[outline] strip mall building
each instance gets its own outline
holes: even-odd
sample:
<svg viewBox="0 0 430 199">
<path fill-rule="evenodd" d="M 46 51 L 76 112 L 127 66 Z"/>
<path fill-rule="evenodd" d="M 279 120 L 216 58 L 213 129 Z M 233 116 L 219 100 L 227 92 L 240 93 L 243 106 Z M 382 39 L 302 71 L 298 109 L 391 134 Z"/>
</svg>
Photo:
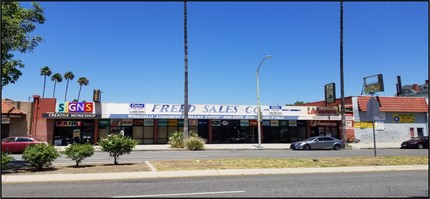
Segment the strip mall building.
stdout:
<svg viewBox="0 0 430 199">
<path fill-rule="evenodd" d="M 183 130 L 183 106 L 179 104 L 112 103 L 78 102 L 57 102 L 55 98 L 42 98 L 33 95 L 34 100 L 27 105 L 23 102 L 3 101 L 2 106 L 2 137 L 13 136 L 31 136 L 58 145 L 65 145 L 72 142 L 74 138 L 82 141 L 86 140 L 95 143 L 101 138 L 114 133 L 122 133 L 133 138 L 140 144 L 167 144 L 169 133 Z M 318 135 L 323 135 L 341 138 L 341 129 L 340 100 L 338 99 L 333 103 L 326 105 L 325 101 L 309 103 L 299 106 L 261 106 L 262 114 L 261 131 L 262 143 L 288 143 Z M 258 143 L 257 105 L 225 105 L 203 104 L 190 104 L 189 111 L 189 129 L 205 139 L 210 143 Z M 375 124 L 376 142 L 400 142 L 413 137 L 428 135 L 428 100 L 424 98 L 406 97 L 377 97 L 380 107 L 380 113 Z M 373 129 L 371 117 L 367 116 L 367 104 L 370 98 L 367 96 L 345 97 L 345 116 L 347 139 L 358 139 L 365 143 L 373 143 Z"/>
</svg>

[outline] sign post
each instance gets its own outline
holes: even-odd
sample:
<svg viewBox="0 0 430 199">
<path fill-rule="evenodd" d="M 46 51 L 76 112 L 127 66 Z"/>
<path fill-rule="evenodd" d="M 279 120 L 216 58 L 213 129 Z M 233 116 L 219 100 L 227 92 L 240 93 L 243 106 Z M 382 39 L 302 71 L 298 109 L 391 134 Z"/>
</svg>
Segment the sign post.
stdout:
<svg viewBox="0 0 430 199">
<path fill-rule="evenodd" d="M 375 125 L 375 121 L 374 116 L 376 115 L 380 116 L 379 105 L 380 107 L 379 102 L 375 99 L 374 95 L 377 91 L 378 92 L 384 91 L 383 77 L 381 73 L 376 75 L 365 77 L 363 79 L 363 87 L 365 94 L 369 94 L 372 96 L 367 104 L 367 115 L 371 117 L 373 130 L 374 150 L 374 155 L 376 158 L 376 146 Z"/>
<path fill-rule="evenodd" d="M 368 117 L 370 115 L 372 122 L 373 133 L 374 149 L 374 154 L 375 158 L 377 156 L 376 151 L 376 144 L 375 127 L 375 121 L 374 116 L 377 115 L 379 116 L 380 111 L 379 110 L 379 102 L 373 96 L 373 92 L 371 97 L 367 104 L 367 113 Z"/>
</svg>

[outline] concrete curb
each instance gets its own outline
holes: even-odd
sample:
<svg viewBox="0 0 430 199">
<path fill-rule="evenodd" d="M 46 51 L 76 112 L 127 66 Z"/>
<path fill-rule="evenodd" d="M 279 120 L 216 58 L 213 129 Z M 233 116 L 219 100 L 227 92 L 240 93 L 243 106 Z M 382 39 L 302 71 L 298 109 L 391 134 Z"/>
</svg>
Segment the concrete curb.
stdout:
<svg viewBox="0 0 430 199">
<path fill-rule="evenodd" d="M 246 175 L 258 175 L 281 174 L 296 174 L 319 173 L 331 173 L 354 172 L 388 171 L 422 170 L 428 170 L 428 165 L 402 165 L 400 166 L 370 166 L 348 167 L 313 168 L 297 168 L 275 169 L 236 169 L 214 170 L 197 170 L 175 171 L 167 171 L 127 172 L 105 173 L 75 174 L 51 174 L 43 175 L 45 174 L 27 175 L 2 175 L 2 183 L 13 183 L 44 182 L 73 181 L 85 181 L 102 180 L 135 179 L 158 178 L 187 177 L 210 176 L 223 176 Z"/>
</svg>

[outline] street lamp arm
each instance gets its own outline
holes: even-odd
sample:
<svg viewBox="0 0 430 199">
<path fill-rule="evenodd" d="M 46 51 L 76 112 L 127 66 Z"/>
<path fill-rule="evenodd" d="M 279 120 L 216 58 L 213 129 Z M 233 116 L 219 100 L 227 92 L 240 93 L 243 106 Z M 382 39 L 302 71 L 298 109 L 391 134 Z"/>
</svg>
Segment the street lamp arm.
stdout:
<svg viewBox="0 0 430 199">
<path fill-rule="evenodd" d="M 268 55 L 264 57 L 264 58 L 260 63 L 257 69 L 257 74 L 259 70 L 259 69 L 264 61 L 268 58 L 271 58 L 271 55 Z"/>
</svg>

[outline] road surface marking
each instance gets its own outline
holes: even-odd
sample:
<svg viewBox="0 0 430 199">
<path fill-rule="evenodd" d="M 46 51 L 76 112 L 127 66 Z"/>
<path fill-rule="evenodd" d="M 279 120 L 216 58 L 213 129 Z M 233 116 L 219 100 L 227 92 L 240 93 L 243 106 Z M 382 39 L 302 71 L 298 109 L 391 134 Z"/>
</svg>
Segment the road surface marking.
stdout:
<svg viewBox="0 0 430 199">
<path fill-rule="evenodd" d="M 237 193 L 243 193 L 246 191 L 226 191 L 222 192 L 204 192 L 186 193 L 182 193 L 164 194 L 147 195 L 143 195 L 127 196 L 114 196 L 111 198 L 134 198 L 147 197 L 151 197 L 168 196 L 174 196 L 199 195 L 217 194 Z"/>
</svg>

